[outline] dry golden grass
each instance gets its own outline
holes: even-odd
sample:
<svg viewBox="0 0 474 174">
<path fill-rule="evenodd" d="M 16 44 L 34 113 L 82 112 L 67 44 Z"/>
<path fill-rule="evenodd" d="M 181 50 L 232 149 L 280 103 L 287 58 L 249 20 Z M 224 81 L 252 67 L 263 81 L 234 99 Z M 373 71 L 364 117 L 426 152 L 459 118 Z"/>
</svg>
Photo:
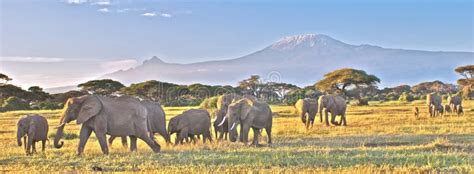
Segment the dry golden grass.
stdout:
<svg viewBox="0 0 474 174">
<path fill-rule="evenodd" d="M 327 127 L 317 121 L 311 130 L 306 130 L 291 106 L 271 106 L 275 116 L 273 132 L 274 145 L 256 148 L 247 146 L 240 143 L 216 142 L 209 144 L 198 143 L 174 147 L 165 145 L 162 138 L 157 135 L 159 142 L 162 146 L 162 153 L 154 154 L 143 142 L 139 141 L 139 152 L 131 153 L 120 145 L 120 141 L 115 141 L 109 156 L 102 155 L 97 141 L 93 135 L 86 147 L 85 155 L 79 157 L 75 155 L 78 139 L 79 126 L 73 124 L 65 126 L 69 137 L 62 149 L 54 149 L 52 141 L 48 144 L 45 154 L 40 152 L 33 156 L 26 156 L 22 148 L 16 145 L 15 136 L 17 119 L 24 114 L 37 113 L 46 116 L 51 127 L 50 134 L 55 134 L 54 125 L 58 125 L 59 111 L 19 111 L 0 114 L 0 147 L 2 147 L 0 157 L 0 171 L 75 171 L 91 171 L 95 168 L 100 168 L 106 171 L 150 171 L 173 172 L 290 172 L 348 172 L 352 173 L 395 172 L 425 172 L 430 171 L 453 172 L 473 172 L 474 142 L 474 124 L 472 120 L 474 113 L 474 101 L 464 101 L 465 114 L 461 117 L 453 116 L 429 118 L 422 102 L 402 103 L 374 104 L 370 106 L 359 107 L 349 106 L 347 115 L 348 127 Z M 167 120 L 190 107 L 166 107 Z M 421 108 L 421 119 L 415 119 L 411 109 L 415 105 Z M 262 141 L 266 141 L 266 134 L 263 133 Z"/>
</svg>

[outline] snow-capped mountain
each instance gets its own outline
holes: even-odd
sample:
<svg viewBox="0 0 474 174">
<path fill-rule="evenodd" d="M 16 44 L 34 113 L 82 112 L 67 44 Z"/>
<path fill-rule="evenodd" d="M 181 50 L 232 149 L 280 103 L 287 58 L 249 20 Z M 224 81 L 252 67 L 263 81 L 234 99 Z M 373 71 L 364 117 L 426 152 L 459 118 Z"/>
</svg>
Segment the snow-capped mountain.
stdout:
<svg viewBox="0 0 474 174">
<path fill-rule="evenodd" d="M 457 66 L 474 63 L 474 52 L 439 52 L 383 48 L 378 46 L 366 45 L 353 45 L 342 42 L 325 35 L 307 34 L 285 37 L 265 48 L 249 55 L 234 59 L 184 64 L 167 63 L 155 57 L 145 61 L 141 65 L 134 68 L 105 75 L 101 77 L 115 79 L 127 84 L 151 80 L 156 80 L 184 84 L 199 83 L 229 85 L 236 85 L 238 81 L 246 78 L 253 74 L 258 74 L 265 80 L 279 81 L 296 84 L 301 86 L 310 85 L 323 78 L 323 74 L 339 68 L 349 67 L 364 70 L 381 78 L 383 86 L 388 86 L 402 84 L 411 84 L 431 80 L 439 80 L 454 83 L 458 77 L 454 71 Z"/>
</svg>

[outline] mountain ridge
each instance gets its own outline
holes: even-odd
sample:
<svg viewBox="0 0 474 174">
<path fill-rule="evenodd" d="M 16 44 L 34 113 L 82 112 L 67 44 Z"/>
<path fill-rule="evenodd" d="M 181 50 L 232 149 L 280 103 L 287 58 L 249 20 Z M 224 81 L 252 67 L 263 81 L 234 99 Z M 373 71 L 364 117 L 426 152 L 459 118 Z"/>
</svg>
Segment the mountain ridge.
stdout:
<svg viewBox="0 0 474 174">
<path fill-rule="evenodd" d="M 279 79 L 283 82 L 293 83 L 299 85 L 309 85 L 321 79 L 325 73 L 339 68 L 348 67 L 362 69 L 381 78 L 384 85 L 394 85 L 402 83 L 412 83 L 430 80 L 441 80 L 451 82 L 458 78 L 452 70 L 457 66 L 473 62 L 474 52 L 468 52 L 430 51 L 388 48 L 368 44 L 354 45 L 345 43 L 323 34 L 304 34 L 284 37 L 262 49 L 247 55 L 231 59 L 206 61 L 180 64 L 166 62 L 155 56 L 136 67 L 126 70 L 114 72 L 100 77 L 118 80 L 126 84 L 141 82 L 147 80 L 158 80 L 182 84 L 201 83 L 224 85 L 236 85 L 238 81 L 248 77 L 253 74 L 261 75 L 264 79 L 271 74 L 279 74 Z M 429 73 L 428 70 L 436 70 L 436 73 Z M 413 74 L 420 74 L 420 77 L 413 77 Z M 425 63 L 436 59 L 435 63 Z M 397 70 L 394 65 L 400 66 Z"/>
</svg>

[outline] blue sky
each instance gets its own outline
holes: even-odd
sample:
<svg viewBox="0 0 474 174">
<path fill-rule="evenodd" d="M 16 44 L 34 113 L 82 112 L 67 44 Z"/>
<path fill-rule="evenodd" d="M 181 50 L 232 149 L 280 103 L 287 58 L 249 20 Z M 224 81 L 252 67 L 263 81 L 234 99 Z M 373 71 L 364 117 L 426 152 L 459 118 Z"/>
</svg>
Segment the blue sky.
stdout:
<svg viewBox="0 0 474 174">
<path fill-rule="evenodd" d="M 344 0 L 290 1 L 259 0 L 228 1 L 128 0 L 1 0 L 1 8 L 0 63 L 0 68 L 7 69 L 5 62 L 35 62 L 85 61 L 100 62 L 103 70 L 87 74 L 83 79 L 89 78 L 105 72 L 132 66 L 155 55 L 168 62 L 188 63 L 207 60 L 226 59 L 243 56 L 263 48 L 284 36 L 309 33 L 325 34 L 349 44 L 370 44 L 384 47 L 441 51 L 474 51 L 474 24 L 473 20 L 474 4 L 472 0 L 389 0 L 385 1 L 369 0 L 354 1 Z M 18 75 L 25 75 L 20 67 L 6 72 Z M 24 80 L 17 83 L 28 85 L 34 83 Z M 33 82 L 53 86 L 50 82 Z"/>
</svg>

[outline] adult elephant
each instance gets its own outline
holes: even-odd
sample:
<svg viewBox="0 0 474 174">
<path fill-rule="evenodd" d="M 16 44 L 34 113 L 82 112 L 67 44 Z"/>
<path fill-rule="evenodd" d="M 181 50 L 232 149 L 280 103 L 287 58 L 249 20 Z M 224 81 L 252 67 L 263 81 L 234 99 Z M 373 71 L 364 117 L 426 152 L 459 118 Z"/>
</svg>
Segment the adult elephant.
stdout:
<svg viewBox="0 0 474 174">
<path fill-rule="evenodd" d="M 442 113 L 443 112 L 442 109 L 443 109 L 442 104 L 442 98 L 438 95 L 434 93 L 430 93 L 432 94 L 427 94 L 426 99 L 426 103 L 428 107 L 428 111 L 430 115 L 430 117 L 434 117 L 437 115 Z"/>
<path fill-rule="evenodd" d="M 92 95 L 86 95 L 84 96 L 71 98 L 66 101 L 63 114 L 60 120 L 60 124 L 54 140 L 54 147 L 59 148 L 63 147 L 63 142 L 59 143 L 60 139 L 62 138 L 65 125 L 75 119 L 77 124 L 82 124 L 80 132 L 80 138 L 77 153 L 79 156 L 83 153 L 86 143 L 92 132 L 94 132 L 100 144 L 101 149 L 104 154 L 108 154 L 109 152 L 107 144 L 106 135 L 107 134 L 114 136 L 131 136 L 132 140 L 139 138 L 146 142 L 154 152 L 160 152 L 160 145 L 153 140 L 149 135 L 147 117 L 147 111 L 146 107 L 133 97 L 125 96 L 114 98 Z"/>
<path fill-rule="evenodd" d="M 157 133 L 161 135 L 165 140 L 167 143 L 171 143 L 169 135 L 166 129 L 166 115 L 160 103 L 147 100 L 141 101 L 141 103 L 146 107 L 147 111 L 147 115 L 150 135 L 154 140 L 154 134 Z M 136 139 L 131 138 L 131 143 L 130 150 L 132 151 L 136 151 Z M 126 147 L 127 143 L 126 137 L 122 137 L 122 144 Z M 109 138 L 109 142 L 110 146 L 112 144 L 114 139 L 115 139 L 115 136 L 112 136 Z"/>
<path fill-rule="evenodd" d="M 328 113 L 331 113 L 331 122 L 332 124 L 337 126 L 341 125 L 345 126 L 347 125 L 346 120 L 346 109 L 347 107 L 346 102 L 343 97 L 336 95 L 321 95 L 318 100 L 320 117 L 322 117 L 323 112 L 323 110 L 325 115 L 326 125 L 329 126 L 328 115 Z M 339 123 L 335 122 L 335 118 L 337 115 L 341 115 L 341 119 Z"/>
<path fill-rule="evenodd" d="M 272 144 L 271 134 L 272 124 L 272 113 L 271 109 L 267 103 L 256 101 L 246 98 L 234 102 L 229 105 L 225 120 L 228 120 L 229 137 L 231 142 L 235 142 L 237 137 L 237 133 L 236 126 L 240 123 L 241 127 L 240 133 L 242 137 L 242 142 L 247 143 L 248 141 L 248 134 L 251 127 L 254 133 L 253 145 L 258 146 L 258 137 L 262 129 L 265 129 L 268 137 L 268 144 Z"/>
<path fill-rule="evenodd" d="M 456 95 L 454 96 L 448 96 L 447 100 L 449 105 L 453 110 L 454 114 L 455 113 L 459 112 L 457 111 L 458 105 L 462 105 L 462 98 L 460 96 Z"/>
<path fill-rule="evenodd" d="M 318 100 L 314 99 L 306 98 L 304 99 L 300 99 L 296 102 L 295 107 L 298 112 L 299 113 L 302 121 L 306 126 L 307 130 L 308 129 L 313 126 L 314 120 L 318 112 Z M 322 114 L 320 117 L 320 122 L 322 122 Z"/>
<path fill-rule="evenodd" d="M 216 117 L 216 118 L 213 124 L 216 139 L 220 140 L 224 139 L 227 140 L 228 130 L 228 124 L 227 120 L 223 120 L 227 112 L 228 106 L 233 102 L 231 101 L 237 100 L 242 98 L 243 97 L 237 94 L 232 93 L 228 94 L 220 95 L 217 101 L 217 109 L 215 113 Z M 225 121 L 221 124 L 219 124 L 223 121 Z"/>
</svg>

